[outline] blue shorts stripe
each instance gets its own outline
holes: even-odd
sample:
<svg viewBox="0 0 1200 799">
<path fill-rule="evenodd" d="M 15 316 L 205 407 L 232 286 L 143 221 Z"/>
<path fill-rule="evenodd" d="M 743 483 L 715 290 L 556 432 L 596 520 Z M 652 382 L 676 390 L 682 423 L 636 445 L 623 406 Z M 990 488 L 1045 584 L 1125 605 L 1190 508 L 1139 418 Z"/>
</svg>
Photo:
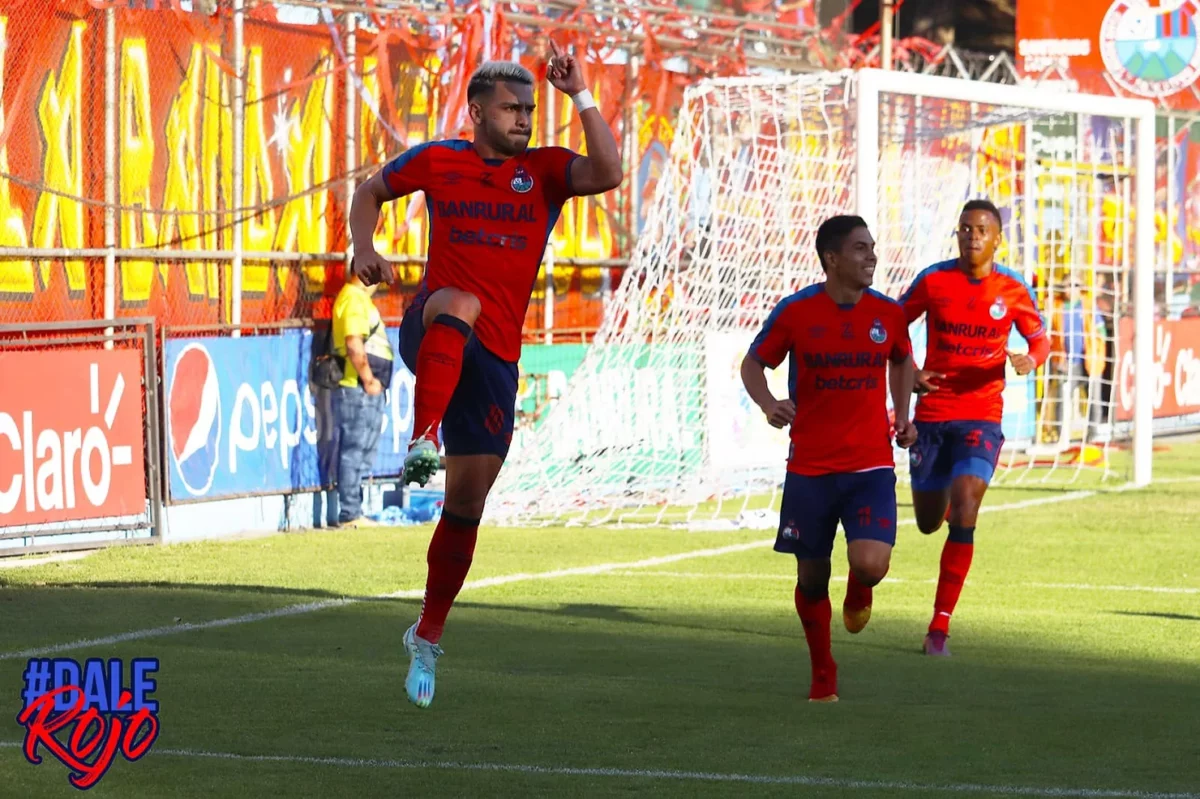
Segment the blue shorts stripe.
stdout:
<svg viewBox="0 0 1200 799">
<path fill-rule="evenodd" d="M 909 464 L 912 487 L 915 491 L 945 491 L 956 477 L 967 475 L 976 477 L 990 483 L 1005 440 L 1000 423 L 971 421 L 925 422 L 917 421 L 918 439 L 910 450 Z"/>
</svg>

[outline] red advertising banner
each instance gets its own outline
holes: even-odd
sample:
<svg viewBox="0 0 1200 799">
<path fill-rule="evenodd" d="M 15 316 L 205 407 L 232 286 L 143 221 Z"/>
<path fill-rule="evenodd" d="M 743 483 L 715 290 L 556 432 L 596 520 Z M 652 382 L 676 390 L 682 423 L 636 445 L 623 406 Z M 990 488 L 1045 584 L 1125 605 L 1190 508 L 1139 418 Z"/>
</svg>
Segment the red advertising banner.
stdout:
<svg viewBox="0 0 1200 799">
<path fill-rule="evenodd" d="M 1200 109 L 1200 99 L 1194 89 L 1200 70 L 1200 38 L 1200 0 L 1021 0 L 1017 3 L 1016 20 L 1018 68 L 1030 76 L 1046 75 L 1052 79 L 1064 77 L 1077 82 L 1079 91 L 1101 94 L 1117 94 L 1159 98 L 1167 106 L 1179 109 Z"/>
<path fill-rule="evenodd" d="M 59 350 L 34 352 L 0 353 L 0 372 L 5 386 L 0 394 L 0 524 L 4 527 L 145 514 L 146 496 L 141 379 L 142 355 L 138 351 Z"/>
<path fill-rule="evenodd" d="M 1155 384 L 1154 413 L 1155 419 L 1200 414 L 1200 317 L 1156 322 L 1154 332 L 1154 352 Z M 1118 359 L 1115 379 L 1116 419 L 1121 422 L 1133 419 L 1134 395 L 1133 320 L 1122 320 L 1122 327 L 1118 342 Z"/>
</svg>

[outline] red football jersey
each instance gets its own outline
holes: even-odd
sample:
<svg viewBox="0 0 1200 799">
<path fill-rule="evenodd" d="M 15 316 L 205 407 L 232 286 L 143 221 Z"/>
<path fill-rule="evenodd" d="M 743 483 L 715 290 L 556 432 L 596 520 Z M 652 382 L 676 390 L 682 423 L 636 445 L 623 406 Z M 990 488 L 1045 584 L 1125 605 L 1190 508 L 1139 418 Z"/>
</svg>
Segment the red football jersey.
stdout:
<svg viewBox="0 0 1200 799">
<path fill-rule="evenodd" d="M 394 198 L 418 191 L 424 192 L 429 222 L 428 259 L 420 292 L 428 294 L 448 286 L 473 293 L 481 301 L 482 311 L 473 331 L 483 346 L 507 362 L 519 361 L 523 323 L 546 244 L 565 202 L 574 196 L 570 179 L 570 163 L 579 155 L 565 148 L 530 148 L 519 155 L 504 160 L 482 159 L 468 140 L 442 140 L 415 146 L 384 166 L 383 179 Z"/>
<path fill-rule="evenodd" d="M 839 306 L 824 289 L 824 284 L 815 284 L 784 299 L 772 311 L 750 349 L 750 355 L 768 367 L 778 367 L 789 354 L 789 394 L 797 409 L 792 425 L 788 471 L 802 475 L 855 472 L 894 466 L 891 425 L 887 408 L 887 362 L 903 363 L 912 353 L 904 312 L 894 300 L 868 289 L 856 305 Z"/>
<path fill-rule="evenodd" d="M 910 323 L 926 313 L 927 354 L 922 368 L 944 374 L 938 390 L 921 396 L 918 400 L 915 416 L 918 421 L 950 421 L 961 420 L 1001 422 L 1008 342 L 1013 324 L 1031 345 L 1031 353 L 1038 339 L 1046 334 L 1031 288 L 1017 272 L 997 266 L 982 280 L 971 279 L 958 265 L 956 259 L 933 265 L 921 272 L 900 299 L 907 319 Z"/>
</svg>

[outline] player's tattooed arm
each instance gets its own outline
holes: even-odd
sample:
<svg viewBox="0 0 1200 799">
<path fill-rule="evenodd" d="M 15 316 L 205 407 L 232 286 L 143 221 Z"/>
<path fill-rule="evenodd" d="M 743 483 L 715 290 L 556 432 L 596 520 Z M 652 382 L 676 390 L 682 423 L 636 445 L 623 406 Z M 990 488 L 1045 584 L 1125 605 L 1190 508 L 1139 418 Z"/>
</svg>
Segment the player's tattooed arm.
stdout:
<svg viewBox="0 0 1200 799">
<path fill-rule="evenodd" d="M 393 194 L 386 184 L 381 170 L 355 189 L 349 217 L 353 246 L 352 272 L 367 285 L 373 285 L 380 282 L 393 283 L 394 273 L 391 263 L 376 251 L 373 240 L 383 204 L 393 198 Z"/>
<path fill-rule="evenodd" d="M 796 409 L 794 402 L 790 399 L 780 400 L 776 399 L 770 389 L 766 377 L 764 364 L 748 354 L 743 360 L 741 366 L 741 378 L 748 394 L 763 412 L 772 427 L 783 428 L 790 424 L 795 417 Z"/>
<path fill-rule="evenodd" d="M 570 180 L 573 193 L 580 196 L 599 194 L 617 188 L 624 178 L 620 150 L 611 129 L 598 109 L 593 105 L 580 112 L 580 117 L 588 155 L 575 158 L 570 167 Z M 568 96 L 574 98 L 588 90 L 580 65 L 574 57 L 562 51 L 551 38 L 550 45 L 553 55 L 548 70 L 548 79 L 553 86 Z"/>
</svg>

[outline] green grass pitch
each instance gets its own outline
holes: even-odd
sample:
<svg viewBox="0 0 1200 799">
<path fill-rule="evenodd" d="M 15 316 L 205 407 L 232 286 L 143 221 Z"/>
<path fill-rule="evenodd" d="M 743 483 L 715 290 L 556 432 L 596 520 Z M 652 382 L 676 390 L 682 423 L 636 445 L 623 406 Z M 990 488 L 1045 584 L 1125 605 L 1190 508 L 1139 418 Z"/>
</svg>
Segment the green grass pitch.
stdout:
<svg viewBox="0 0 1200 799">
<path fill-rule="evenodd" d="M 92 639 L 56 653 L 74 657 L 158 657 L 161 734 L 151 754 L 134 764 L 118 759 L 91 797 L 655 796 L 907 797 L 954 796 L 1200 797 L 1200 445 L 1184 443 L 1156 454 L 1157 484 L 1140 492 L 994 488 L 978 529 L 975 562 L 951 629 L 953 658 L 935 661 L 919 655 L 944 533 L 924 538 L 910 523 L 902 526 L 890 576 L 877 591 L 873 619 L 860 636 L 847 635 L 836 612 L 845 585 L 844 542 L 835 550 L 834 653 L 839 662 L 841 703 L 808 704 L 808 655 L 792 603 L 794 561 L 771 552 L 765 532 L 701 533 L 667 529 L 484 529 L 470 580 L 448 622 L 434 706 L 422 712 L 405 701 L 400 636 L 418 613 L 429 528 L 288 534 L 242 541 L 112 550 L 65 562 L 0 570 L 0 708 L 0 797 L 60 797 L 78 794 L 53 758 L 31 766 L 16 747 L 24 731 L 16 724 L 26 652 Z"/>
</svg>

